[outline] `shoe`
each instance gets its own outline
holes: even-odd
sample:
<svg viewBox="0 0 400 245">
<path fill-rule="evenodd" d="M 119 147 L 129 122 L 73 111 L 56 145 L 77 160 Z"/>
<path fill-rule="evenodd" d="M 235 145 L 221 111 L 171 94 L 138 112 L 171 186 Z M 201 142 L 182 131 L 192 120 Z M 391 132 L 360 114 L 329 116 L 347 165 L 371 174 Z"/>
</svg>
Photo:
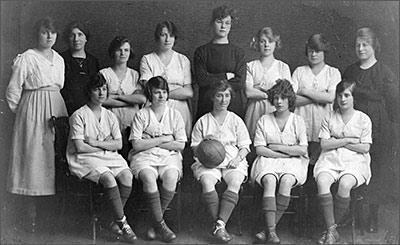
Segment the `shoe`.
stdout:
<svg viewBox="0 0 400 245">
<path fill-rule="evenodd" d="M 156 233 L 153 227 L 150 227 L 147 232 L 147 238 L 150 240 L 155 240 L 156 238 Z"/>
<path fill-rule="evenodd" d="M 318 239 L 317 244 L 325 244 L 326 237 L 327 231 L 324 231 L 321 237 Z"/>
<path fill-rule="evenodd" d="M 266 230 L 266 243 L 269 244 L 280 244 L 280 240 L 276 233 L 276 227 L 275 225 L 272 227 L 268 227 Z"/>
<path fill-rule="evenodd" d="M 31 233 L 36 233 L 37 230 L 36 219 L 37 218 L 33 217 L 30 219 L 28 231 Z"/>
<path fill-rule="evenodd" d="M 123 235 L 123 233 L 119 226 L 118 225 L 115 221 L 112 221 L 109 226 L 110 231 L 114 234 L 119 235 Z"/>
<path fill-rule="evenodd" d="M 229 243 L 232 239 L 231 235 L 228 232 L 225 227 L 225 223 L 223 221 L 219 220 L 218 221 L 214 223 L 214 228 L 212 232 L 212 235 L 219 241 L 225 243 Z"/>
<path fill-rule="evenodd" d="M 161 241 L 169 243 L 170 242 L 175 239 L 176 239 L 176 235 L 167 225 L 163 219 L 162 221 L 155 224 L 154 229 L 157 237 L 159 237 Z"/>
<path fill-rule="evenodd" d="M 324 244 L 333 244 L 337 243 L 340 239 L 339 233 L 338 233 L 336 229 L 337 225 L 336 224 L 328 228 L 327 233 L 326 231 L 326 236 Z"/>
<path fill-rule="evenodd" d="M 350 227 L 352 225 L 353 219 L 352 215 L 349 213 L 348 213 L 338 222 L 337 227 Z"/>
<path fill-rule="evenodd" d="M 266 232 L 267 231 L 263 230 L 261 231 L 257 233 L 256 233 L 255 237 L 261 242 L 265 242 L 266 240 L 267 234 L 266 236 Z"/>
<path fill-rule="evenodd" d="M 122 231 L 123 235 L 119 238 L 124 242 L 131 243 L 133 243 L 137 240 L 137 236 L 136 235 L 130 226 L 127 222 L 125 215 L 122 220 L 117 220 L 116 222 Z"/>
<path fill-rule="evenodd" d="M 377 219 L 372 219 L 374 218 L 369 217 L 367 221 L 367 226 L 366 231 L 369 233 L 377 233 L 378 231 Z"/>
</svg>

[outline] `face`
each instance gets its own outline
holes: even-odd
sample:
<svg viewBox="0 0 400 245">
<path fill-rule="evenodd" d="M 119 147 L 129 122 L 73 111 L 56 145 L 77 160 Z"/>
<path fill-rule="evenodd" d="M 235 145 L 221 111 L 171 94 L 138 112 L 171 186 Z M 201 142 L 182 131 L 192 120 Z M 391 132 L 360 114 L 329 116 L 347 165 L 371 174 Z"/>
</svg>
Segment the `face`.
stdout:
<svg viewBox="0 0 400 245">
<path fill-rule="evenodd" d="M 351 108 L 353 108 L 354 104 L 354 99 L 352 93 L 349 89 L 345 89 L 342 93 L 338 94 L 336 99 L 337 99 L 338 106 L 339 106 L 341 110 L 345 110 Z"/>
<path fill-rule="evenodd" d="M 74 28 L 71 32 L 69 36 L 69 40 L 70 48 L 75 51 L 82 50 L 85 48 L 85 45 L 87 41 L 86 35 L 79 29 L 78 28 Z"/>
<path fill-rule="evenodd" d="M 50 48 L 55 44 L 57 36 L 57 32 L 53 32 L 48 29 L 44 27 L 41 27 L 39 31 L 38 41 L 38 45 L 43 48 Z"/>
<path fill-rule="evenodd" d="M 273 55 L 276 46 L 276 42 L 270 39 L 265 35 L 261 35 L 259 41 L 258 40 L 259 48 L 260 52 L 262 56 L 267 57 Z"/>
<path fill-rule="evenodd" d="M 93 103 L 98 104 L 102 104 L 107 98 L 107 84 L 105 84 L 102 86 L 91 90 L 90 97 L 90 99 Z"/>
<path fill-rule="evenodd" d="M 114 62 L 118 64 L 121 63 L 125 63 L 128 61 L 130 54 L 130 44 L 126 42 L 124 43 L 123 43 L 121 47 L 117 49 L 114 53 Z"/>
<path fill-rule="evenodd" d="M 230 31 L 231 27 L 232 21 L 230 16 L 228 16 L 222 19 L 217 19 L 215 20 L 213 25 L 215 34 L 217 37 L 222 38 L 227 37 Z"/>
<path fill-rule="evenodd" d="M 173 48 L 175 40 L 175 36 L 171 35 L 169 31 L 166 27 L 164 27 L 161 32 L 158 40 L 158 44 L 160 48 L 160 49 L 165 50 L 169 50 Z"/>
<path fill-rule="evenodd" d="M 358 58 L 362 61 L 364 60 L 368 60 L 370 58 L 375 56 L 375 51 L 371 44 L 366 41 L 365 39 L 358 37 L 357 36 L 356 43 L 356 54 Z"/>
<path fill-rule="evenodd" d="M 218 91 L 214 96 L 212 102 L 213 100 L 214 109 L 219 110 L 227 110 L 231 100 L 231 93 L 229 89 L 228 89 L 224 91 Z"/>
<path fill-rule="evenodd" d="M 168 94 L 167 90 L 158 88 L 152 88 L 152 104 L 158 105 L 162 105 L 166 103 L 168 99 Z"/>
<path fill-rule="evenodd" d="M 315 65 L 319 64 L 324 61 L 324 52 L 322 51 L 316 51 L 312 49 L 309 48 L 307 49 L 308 59 L 311 65 Z"/>
<path fill-rule="evenodd" d="M 279 95 L 276 95 L 273 100 L 273 103 L 275 107 L 277 112 L 284 112 L 288 110 L 289 110 L 289 102 L 288 98 L 283 98 Z"/>
</svg>

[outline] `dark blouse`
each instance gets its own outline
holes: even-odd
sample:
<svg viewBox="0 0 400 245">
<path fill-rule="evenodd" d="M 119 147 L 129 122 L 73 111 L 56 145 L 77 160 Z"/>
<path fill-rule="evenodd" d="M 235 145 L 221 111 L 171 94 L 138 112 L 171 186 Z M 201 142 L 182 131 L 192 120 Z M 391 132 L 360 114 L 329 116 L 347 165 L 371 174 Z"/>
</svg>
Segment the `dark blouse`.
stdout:
<svg viewBox="0 0 400 245">
<path fill-rule="evenodd" d="M 90 54 L 86 53 L 86 59 L 80 59 L 72 57 L 70 50 L 68 50 L 60 54 L 64 58 L 65 66 L 65 81 L 63 89 L 60 91 L 63 97 L 68 111 L 69 117 L 75 111 L 87 103 L 88 99 L 87 91 L 86 87 L 90 80 L 90 75 L 99 72 L 99 63 L 97 58 Z"/>
<path fill-rule="evenodd" d="M 213 106 L 209 96 L 207 96 L 207 91 L 212 83 L 222 79 L 227 79 L 226 73 L 230 72 L 235 74 L 235 77 L 230 79 L 229 82 L 236 94 L 231 100 L 230 105 L 228 109 L 241 117 L 244 115 L 244 98 L 243 93 L 245 85 L 246 65 L 244 51 L 235 45 L 229 43 L 227 44 L 220 44 L 208 43 L 208 44 L 198 47 L 195 52 L 194 57 L 194 67 L 195 83 L 197 83 L 199 87 L 199 92 L 197 116 L 199 118 L 206 113 L 212 110 Z"/>
</svg>

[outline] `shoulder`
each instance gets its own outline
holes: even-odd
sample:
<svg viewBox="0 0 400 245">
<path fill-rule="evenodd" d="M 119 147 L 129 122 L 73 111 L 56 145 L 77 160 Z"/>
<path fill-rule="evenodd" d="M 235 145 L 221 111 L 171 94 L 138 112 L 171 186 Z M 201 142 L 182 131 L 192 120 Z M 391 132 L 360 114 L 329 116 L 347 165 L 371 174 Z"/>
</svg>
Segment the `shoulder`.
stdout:
<svg viewBox="0 0 400 245">
<path fill-rule="evenodd" d="M 302 65 L 300 66 L 299 66 L 295 68 L 294 73 L 298 73 L 300 74 L 308 71 L 310 68 L 308 65 Z"/>
<path fill-rule="evenodd" d="M 61 56 L 65 59 L 71 59 L 72 58 L 69 48 L 68 50 L 64 50 L 66 51 L 60 53 Z"/>
<path fill-rule="evenodd" d="M 111 67 L 107 67 L 102 69 L 99 71 L 99 72 L 104 75 L 106 75 L 110 74 L 111 70 L 112 71 Z"/>
<path fill-rule="evenodd" d="M 62 56 L 55 50 L 52 50 L 54 55 L 55 55 L 55 58 L 61 60 L 59 59 L 64 60 Z"/>
<path fill-rule="evenodd" d="M 134 76 L 139 76 L 139 72 L 132 68 L 128 67 L 128 71 Z"/>
<path fill-rule="evenodd" d="M 280 67 L 285 68 L 289 68 L 289 65 L 286 63 L 280 60 L 276 60 L 277 63 L 276 64 Z"/>
<path fill-rule="evenodd" d="M 378 61 L 376 64 L 376 68 L 380 70 L 384 75 L 385 76 L 391 79 L 394 79 L 395 76 L 392 70 L 386 65 L 381 62 Z"/>
<path fill-rule="evenodd" d="M 87 114 L 88 116 L 88 110 L 90 110 L 86 104 L 82 106 L 73 113 L 70 117 L 71 120 L 76 121 L 76 119 L 80 118 L 84 118 Z"/>
<path fill-rule="evenodd" d="M 371 123 L 371 120 L 369 116 L 365 113 L 361 111 L 357 110 L 356 109 L 356 113 L 357 113 L 359 118 L 363 121 L 370 121 Z"/>
<path fill-rule="evenodd" d="M 181 53 L 174 51 L 175 56 L 177 57 L 180 62 L 190 62 L 187 56 Z"/>
<path fill-rule="evenodd" d="M 98 58 L 89 53 L 86 53 L 86 56 L 87 60 L 95 62 L 98 62 Z"/>
<path fill-rule="evenodd" d="M 338 68 L 331 66 L 327 64 L 326 65 L 326 69 L 329 74 L 340 74 L 340 72 Z"/>
</svg>

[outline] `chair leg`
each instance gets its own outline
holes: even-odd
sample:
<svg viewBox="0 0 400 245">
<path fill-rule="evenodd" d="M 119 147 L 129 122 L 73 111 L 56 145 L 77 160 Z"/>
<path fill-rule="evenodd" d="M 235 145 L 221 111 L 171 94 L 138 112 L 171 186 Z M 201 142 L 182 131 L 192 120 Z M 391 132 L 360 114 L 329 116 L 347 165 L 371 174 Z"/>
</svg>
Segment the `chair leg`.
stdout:
<svg viewBox="0 0 400 245">
<path fill-rule="evenodd" d="M 96 217 L 93 197 L 93 189 L 92 184 L 89 184 L 89 189 L 90 209 L 91 220 L 92 236 L 92 242 L 95 243 L 96 241 L 96 227 L 97 217 Z"/>
<path fill-rule="evenodd" d="M 181 184 L 182 183 L 178 182 L 177 187 L 177 215 L 178 231 L 176 232 L 180 232 L 181 230 L 182 214 L 182 210 L 181 193 Z"/>
</svg>

